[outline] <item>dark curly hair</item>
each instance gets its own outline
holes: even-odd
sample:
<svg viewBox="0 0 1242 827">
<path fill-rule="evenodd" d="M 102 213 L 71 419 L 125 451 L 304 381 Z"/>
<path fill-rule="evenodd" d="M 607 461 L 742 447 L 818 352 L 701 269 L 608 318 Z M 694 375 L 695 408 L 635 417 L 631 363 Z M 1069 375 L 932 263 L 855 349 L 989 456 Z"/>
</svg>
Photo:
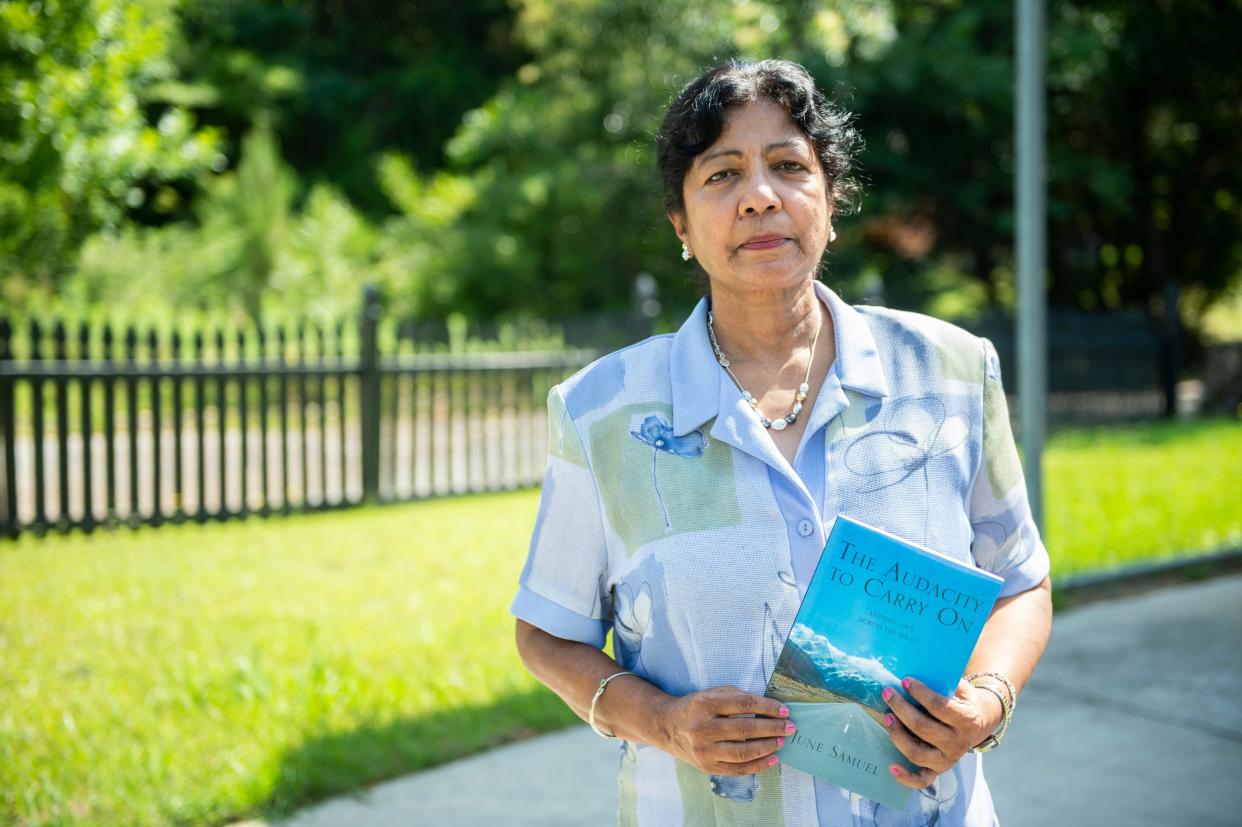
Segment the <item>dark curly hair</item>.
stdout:
<svg viewBox="0 0 1242 827">
<path fill-rule="evenodd" d="M 780 105 L 811 141 L 828 183 L 828 196 L 837 215 L 856 210 L 861 194 L 861 186 L 851 171 L 863 141 L 852 125 L 852 115 L 829 103 L 805 68 L 789 60 L 771 59 L 756 62 L 734 59 L 713 67 L 685 86 L 673 99 L 657 134 L 657 163 L 663 187 L 665 212 L 684 215 L 683 181 L 695 158 L 715 143 L 725 126 L 725 112 L 732 107 L 747 105 L 762 97 Z"/>
</svg>

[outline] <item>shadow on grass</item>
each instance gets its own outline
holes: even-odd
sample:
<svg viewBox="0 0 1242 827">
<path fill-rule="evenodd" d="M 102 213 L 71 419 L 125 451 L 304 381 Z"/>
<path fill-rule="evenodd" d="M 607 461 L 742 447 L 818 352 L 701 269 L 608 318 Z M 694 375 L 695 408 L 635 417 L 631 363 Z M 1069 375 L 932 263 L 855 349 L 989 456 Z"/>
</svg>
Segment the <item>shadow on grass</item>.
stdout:
<svg viewBox="0 0 1242 827">
<path fill-rule="evenodd" d="M 448 711 L 357 728 L 352 731 L 311 737 L 283 757 L 276 784 L 258 815 L 266 819 L 280 819 L 297 809 L 339 795 L 364 792 L 371 785 L 452 761 L 493 747 L 575 724 L 578 719 L 550 690 L 539 688 L 509 695 L 490 705 L 465 706 Z"/>
</svg>

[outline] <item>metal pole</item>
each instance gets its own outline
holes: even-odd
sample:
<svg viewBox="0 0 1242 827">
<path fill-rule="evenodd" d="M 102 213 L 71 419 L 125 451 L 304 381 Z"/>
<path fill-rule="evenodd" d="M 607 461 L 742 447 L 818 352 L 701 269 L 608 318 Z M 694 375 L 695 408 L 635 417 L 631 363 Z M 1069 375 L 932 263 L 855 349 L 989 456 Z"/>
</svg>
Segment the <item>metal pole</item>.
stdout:
<svg viewBox="0 0 1242 827">
<path fill-rule="evenodd" d="M 1029 499 L 1033 517 L 1042 532 L 1044 526 L 1042 456 L 1046 427 L 1046 328 L 1045 249 L 1046 245 L 1045 182 L 1045 0 L 1017 0 L 1017 20 L 1016 45 L 1018 70 L 1016 96 L 1017 178 L 1016 182 L 1018 314 L 1018 348 L 1020 429 Z"/>
<path fill-rule="evenodd" d="M 362 457 L 363 499 L 369 501 L 378 500 L 380 473 L 380 388 L 381 376 L 379 368 L 378 337 L 377 327 L 382 311 L 378 287 L 368 283 L 364 288 L 363 306 L 360 322 L 360 398 Z"/>
<path fill-rule="evenodd" d="M 15 397 L 16 381 L 0 374 L 0 429 L 3 433 L 4 459 L 3 471 L 4 493 L 4 522 L 0 532 L 15 539 L 21 531 L 17 510 L 15 447 Z M 0 318 L 0 361 L 12 361 L 11 337 L 14 330 L 7 318 Z"/>
</svg>

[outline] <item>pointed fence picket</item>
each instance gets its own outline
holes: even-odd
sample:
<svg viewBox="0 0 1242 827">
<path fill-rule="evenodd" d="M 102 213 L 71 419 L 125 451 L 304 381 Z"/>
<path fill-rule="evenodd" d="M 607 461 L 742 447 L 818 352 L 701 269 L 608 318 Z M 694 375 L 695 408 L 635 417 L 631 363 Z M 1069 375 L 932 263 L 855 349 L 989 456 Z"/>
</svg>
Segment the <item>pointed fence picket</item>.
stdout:
<svg viewBox="0 0 1242 827">
<path fill-rule="evenodd" d="M 509 350 L 483 353 L 446 345 L 464 336 L 443 320 L 410 320 L 388 324 L 377 290 L 366 288 L 359 319 L 230 329 L 181 323 L 145 325 L 0 318 L 0 535 L 114 525 L 215 520 L 342 508 L 365 502 L 388 502 L 537 485 L 543 478 L 546 448 L 545 395 L 554 384 L 608 350 L 650 335 L 650 323 L 636 313 L 559 324 L 560 346 L 542 350 L 517 350 L 512 334 L 478 327 L 474 339 L 507 342 Z M 1049 315 L 1049 415 L 1052 422 L 1113 421 L 1160 414 L 1159 341 L 1142 316 L 1105 316 L 1058 311 Z M 995 342 L 1010 390 L 1014 389 L 1012 319 L 997 316 L 965 324 Z"/>
<path fill-rule="evenodd" d="M 482 353 L 430 352 L 419 339 L 429 333 L 427 323 L 403 322 L 391 336 L 381 337 L 383 309 L 376 291 L 367 289 L 359 321 L 240 329 L 145 326 L 35 319 L 16 329 L 10 319 L 0 317 L 0 533 L 10 536 L 112 525 L 161 524 L 343 508 L 366 502 L 388 502 L 537 485 L 543 478 L 546 435 L 545 400 L 550 387 L 599 355 L 593 348 Z"/>
</svg>

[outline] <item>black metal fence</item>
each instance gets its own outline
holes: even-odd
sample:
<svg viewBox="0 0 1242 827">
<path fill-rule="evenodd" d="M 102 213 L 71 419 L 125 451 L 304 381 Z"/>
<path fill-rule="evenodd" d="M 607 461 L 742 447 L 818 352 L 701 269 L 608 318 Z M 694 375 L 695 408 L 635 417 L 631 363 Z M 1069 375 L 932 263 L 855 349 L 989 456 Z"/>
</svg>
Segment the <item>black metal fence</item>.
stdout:
<svg viewBox="0 0 1242 827">
<path fill-rule="evenodd" d="M 1122 421 L 1159 416 L 1167 413 L 1161 362 L 1163 345 L 1151 318 L 1139 312 L 1092 313 L 1062 308 L 1050 308 L 1047 317 L 1047 363 L 1048 395 L 1045 409 L 1051 426 Z M 1017 362 L 1014 318 L 998 312 L 976 320 L 961 322 L 962 326 L 993 341 L 1001 361 L 1006 389 L 1012 395 L 1017 389 Z M 1011 403 L 1011 413 L 1016 413 L 1016 406 Z"/>
<path fill-rule="evenodd" d="M 341 508 L 365 501 L 390 501 L 530 486 L 542 479 L 546 436 L 546 395 L 551 386 L 596 356 L 592 349 L 463 353 L 419 352 L 420 337 L 429 333 L 413 323 L 396 326 L 394 337 L 380 343 L 381 304 L 370 290 L 357 325 L 298 325 L 267 330 L 166 332 L 100 325 L 30 324 L 20 333 L 0 318 L 0 429 L 3 433 L 2 532 L 93 529 L 100 524 L 219 520 L 248 515 Z"/>
<path fill-rule="evenodd" d="M 536 485 L 542 480 L 546 447 L 545 397 L 550 387 L 598 355 L 653 332 L 638 303 L 630 316 L 569 320 L 548 331 L 526 330 L 517 338 L 497 328 L 452 329 L 444 321 L 386 320 L 376 292 L 368 290 L 357 323 L 280 326 L 271 329 L 154 331 L 98 325 L 30 324 L 17 331 L 0 318 L 0 422 L 4 458 L 0 473 L 0 533 L 93 528 L 99 524 L 219 520 L 251 514 L 287 513 Z M 1049 313 L 1049 418 L 1052 425 L 1130 419 L 1163 413 L 1159 340 L 1145 316 Z M 1009 390 L 1016 388 L 1012 319 L 997 314 L 964 325 L 994 340 Z M 482 338 L 495 342 L 492 352 L 461 352 Z"/>
</svg>

